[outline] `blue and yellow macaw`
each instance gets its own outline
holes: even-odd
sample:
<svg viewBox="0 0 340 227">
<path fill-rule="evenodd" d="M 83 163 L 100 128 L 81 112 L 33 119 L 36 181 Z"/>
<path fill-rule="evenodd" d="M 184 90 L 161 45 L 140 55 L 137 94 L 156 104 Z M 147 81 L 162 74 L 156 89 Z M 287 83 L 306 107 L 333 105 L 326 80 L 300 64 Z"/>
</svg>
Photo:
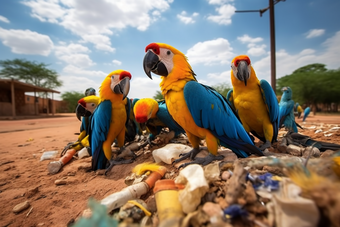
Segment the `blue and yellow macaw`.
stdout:
<svg viewBox="0 0 340 227">
<path fill-rule="evenodd" d="M 234 88 L 228 92 L 227 99 L 235 109 L 239 116 L 245 130 L 251 133 L 265 143 L 259 148 L 263 150 L 270 147 L 272 142 L 276 142 L 277 138 L 279 126 L 279 107 L 277 98 L 272 88 L 266 80 L 259 81 L 251 64 L 249 57 L 245 55 L 241 55 L 234 58 L 231 63 L 231 81 Z"/>
<path fill-rule="evenodd" d="M 225 98 L 213 89 L 197 82 L 195 75 L 186 57 L 183 53 L 171 46 L 163 43 L 151 43 L 145 48 L 146 54 L 143 62 L 144 70 L 148 77 L 152 79 L 151 72 L 161 76 L 161 80 L 160 87 L 166 103 L 169 112 L 173 119 L 184 129 L 193 148 L 189 153 L 184 155 L 175 161 L 176 162 L 183 160 L 189 157 L 193 160 L 199 152 L 199 146 L 201 139 L 205 139 L 210 155 L 203 160 L 199 159 L 195 159 L 194 163 L 207 164 L 216 159 L 221 159 L 221 156 L 216 156 L 219 144 L 229 148 L 239 157 L 247 157 L 251 154 L 264 155 L 254 144 L 249 135 L 245 130 Z"/>
<path fill-rule="evenodd" d="M 155 99 L 149 98 L 145 98 L 138 100 L 135 104 L 133 111 L 137 122 L 142 123 L 146 123 L 146 127 L 147 127 L 151 134 L 150 134 L 148 139 L 150 143 L 161 131 L 164 127 L 168 128 L 170 132 L 173 131 L 175 136 L 176 137 L 185 132 L 182 127 L 181 127 L 173 120 L 168 111 L 166 106 L 165 101 L 161 101 L 157 102 Z"/>
<path fill-rule="evenodd" d="M 90 124 L 92 114 L 95 109 L 98 105 L 100 101 L 98 97 L 94 95 L 90 95 L 81 99 L 78 101 L 78 105 L 76 109 L 76 114 L 77 118 L 81 121 L 80 131 L 80 135 L 78 137 L 77 141 L 69 143 L 63 150 L 61 153 L 61 157 L 65 154 L 67 150 L 72 148 L 76 150 L 77 151 L 83 148 L 84 147 L 90 147 L 88 138 L 89 136 L 89 128 L 88 128 Z M 91 151 L 89 150 L 90 155 L 91 155 Z"/>
<path fill-rule="evenodd" d="M 304 122 L 310 113 L 310 107 L 306 107 L 308 108 L 305 108 L 304 112 L 303 121 Z"/>
<path fill-rule="evenodd" d="M 128 71 L 121 70 L 117 70 L 112 72 L 106 77 L 102 83 L 99 91 L 100 103 L 94 112 L 91 121 L 90 144 L 92 151 L 92 170 L 105 169 L 107 161 L 108 159 L 111 165 L 106 169 L 109 170 L 114 164 L 118 164 L 112 158 L 111 146 L 116 138 L 120 149 L 122 152 L 124 144 L 126 124 L 128 121 L 129 114 L 127 113 L 126 106 L 129 101 L 126 97 L 129 91 L 131 75 Z"/>
<path fill-rule="evenodd" d="M 290 87 L 283 87 L 282 89 L 283 93 L 279 104 L 279 109 L 280 115 L 279 113 L 280 118 L 280 122 L 279 124 L 280 128 L 284 126 L 288 131 L 298 132 L 297 126 L 301 127 L 295 122 L 294 111 L 294 102 L 292 99 L 292 91 Z"/>
<path fill-rule="evenodd" d="M 294 108 L 294 112 L 296 112 L 298 116 L 298 120 L 300 118 L 303 111 L 303 108 L 298 104 L 300 103 L 295 103 Z"/>
</svg>

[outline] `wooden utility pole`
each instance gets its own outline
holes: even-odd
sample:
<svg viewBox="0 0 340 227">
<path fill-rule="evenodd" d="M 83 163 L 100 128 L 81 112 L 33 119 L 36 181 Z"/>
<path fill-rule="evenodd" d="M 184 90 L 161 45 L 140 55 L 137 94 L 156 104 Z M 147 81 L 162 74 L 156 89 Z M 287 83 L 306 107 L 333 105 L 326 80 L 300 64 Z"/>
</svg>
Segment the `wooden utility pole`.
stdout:
<svg viewBox="0 0 340 227">
<path fill-rule="evenodd" d="M 269 0 L 269 7 L 263 9 L 257 10 L 237 10 L 234 12 L 259 12 L 261 17 L 262 17 L 262 14 L 269 9 L 270 13 L 270 41 L 271 59 L 271 82 L 272 90 L 273 88 L 275 94 L 276 90 L 276 61 L 275 34 L 275 24 L 274 5 L 277 3 L 281 1 L 286 1 L 284 0 Z"/>
</svg>

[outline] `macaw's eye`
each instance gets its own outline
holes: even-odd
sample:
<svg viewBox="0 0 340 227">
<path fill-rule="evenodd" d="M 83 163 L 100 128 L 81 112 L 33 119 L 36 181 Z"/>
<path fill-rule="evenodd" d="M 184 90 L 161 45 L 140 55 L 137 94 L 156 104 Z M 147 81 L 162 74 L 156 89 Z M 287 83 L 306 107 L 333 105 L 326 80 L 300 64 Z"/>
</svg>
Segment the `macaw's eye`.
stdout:
<svg viewBox="0 0 340 227">
<path fill-rule="evenodd" d="M 92 104 L 92 107 L 96 106 L 94 105 L 96 104 Z"/>
<path fill-rule="evenodd" d="M 241 60 L 237 60 L 235 63 L 236 68 L 237 67 L 240 61 Z"/>
<path fill-rule="evenodd" d="M 169 49 L 167 52 L 167 55 L 170 55 L 171 53 L 171 51 Z"/>
</svg>

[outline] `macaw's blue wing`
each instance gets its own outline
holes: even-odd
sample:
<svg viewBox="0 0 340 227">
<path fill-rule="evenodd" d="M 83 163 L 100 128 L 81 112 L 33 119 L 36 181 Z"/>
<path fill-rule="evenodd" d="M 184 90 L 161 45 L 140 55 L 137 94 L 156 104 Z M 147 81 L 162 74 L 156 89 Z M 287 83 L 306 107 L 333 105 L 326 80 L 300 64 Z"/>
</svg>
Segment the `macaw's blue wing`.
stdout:
<svg viewBox="0 0 340 227">
<path fill-rule="evenodd" d="M 227 96 L 226 98 L 229 105 L 233 108 L 234 112 L 237 112 L 235 106 L 234 107 L 233 94 L 233 89 L 232 89 L 228 91 Z"/>
<path fill-rule="evenodd" d="M 182 133 L 184 134 L 185 132 L 183 128 L 176 122 L 174 120 L 169 113 L 167 109 L 167 107 L 165 101 L 162 101 L 158 103 L 159 109 L 156 115 L 160 121 L 164 123 L 169 129 L 170 131 L 174 131 L 175 132 L 175 136 L 177 136 Z"/>
<path fill-rule="evenodd" d="M 104 152 L 102 148 L 103 142 L 107 139 L 107 135 L 110 127 L 112 107 L 111 101 L 107 100 L 101 102 L 95 110 L 92 116 L 91 125 L 91 132 L 90 136 L 92 155 L 92 170 L 101 169 L 105 169 L 107 160 L 105 156 Z"/>
<path fill-rule="evenodd" d="M 271 124 L 272 122 L 273 128 L 273 140 L 276 140 L 278 134 L 279 126 L 279 107 L 278 103 L 277 98 L 272 88 L 269 83 L 265 80 L 261 80 L 260 83 L 261 90 L 262 94 L 262 96 L 267 107 L 269 114 Z"/>
<path fill-rule="evenodd" d="M 186 103 L 193 118 L 197 126 L 208 129 L 214 136 L 220 140 L 220 144 L 231 149 L 238 157 L 247 157 L 251 154 L 256 154 L 262 156 L 263 154 L 253 143 L 248 133 L 246 132 L 241 123 L 229 105 L 225 97 L 224 97 L 212 88 L 198 83 L 194 81 L 189 81 L 184 88 L 184 95 Z"/>
<path fill-rule="evenodd" d="M 279 115 L 280 121 L 279 125 L 281 128 L 281 126 L 284 122 L 287 117 L 289 116 L 292 111 L 294 107 L 294 102 L 293 100 L 285 101 L 281 100 L 280 104 L 279 105 Z"/>
<path fill-rule="evenodd" d="M 308 116 L 310 113 L 310 107 L 308 107 L 304 110 L 304 114 L 303 121 L 305 121 L 305 120 Z"/>
</svg>

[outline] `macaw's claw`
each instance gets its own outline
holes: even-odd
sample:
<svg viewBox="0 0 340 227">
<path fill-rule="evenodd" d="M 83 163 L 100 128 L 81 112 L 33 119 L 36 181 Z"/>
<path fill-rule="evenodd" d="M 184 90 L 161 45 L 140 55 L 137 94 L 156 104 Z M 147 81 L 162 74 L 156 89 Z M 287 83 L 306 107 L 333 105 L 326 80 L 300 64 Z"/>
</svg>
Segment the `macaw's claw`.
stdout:
<svg viewBox="0 0 340 227">
<path fill-rule="evenodd" d="M 262 151 L 264 151 L 266 149 L 271 147 L 271 143 L 268 141 L 267 141 L 258 148 Z"/>
<path fill-rule="evenodd" d="M 194 164 L 199 164 L 203 166 L 204 166 L 212 162 L 213 161 L 217 160 L 221 160 L 225 158 L 224 157 L 223 155 L 218 155 L 216 156 L 210 153 L 209 154 L 209 155 L 203 158 L 198 158 L 198 157 L 194 159 L 194 161 L 186 163 L 183 164 L 178 167 L 178 169 L 184 168 L 189 165 Z"/>
<path fill-rule="evenodd" d="M 109 166 L 105 171 L 105 177 L 109 171 L 114 167 L 112 166 L 123 164 L 128 164 L 133 162 L 135 160 L 133 159 L 128 159 L 120 158 L 116 158 L 118 159 L 113 159 L 109 160 L 110 165 Z"/>
<path fill-rule="evenodd" d="M 178 156 L 181 157 L 177 159 L 172 162 L 172 164 L 177 163 L 186 159 L 189 158 L 193 161 L 196 156 L 200 151 L 200 149 L 198 148 L 193 148 L 192 150 L 187 153 L 183 153 Z"/>
</svg>

